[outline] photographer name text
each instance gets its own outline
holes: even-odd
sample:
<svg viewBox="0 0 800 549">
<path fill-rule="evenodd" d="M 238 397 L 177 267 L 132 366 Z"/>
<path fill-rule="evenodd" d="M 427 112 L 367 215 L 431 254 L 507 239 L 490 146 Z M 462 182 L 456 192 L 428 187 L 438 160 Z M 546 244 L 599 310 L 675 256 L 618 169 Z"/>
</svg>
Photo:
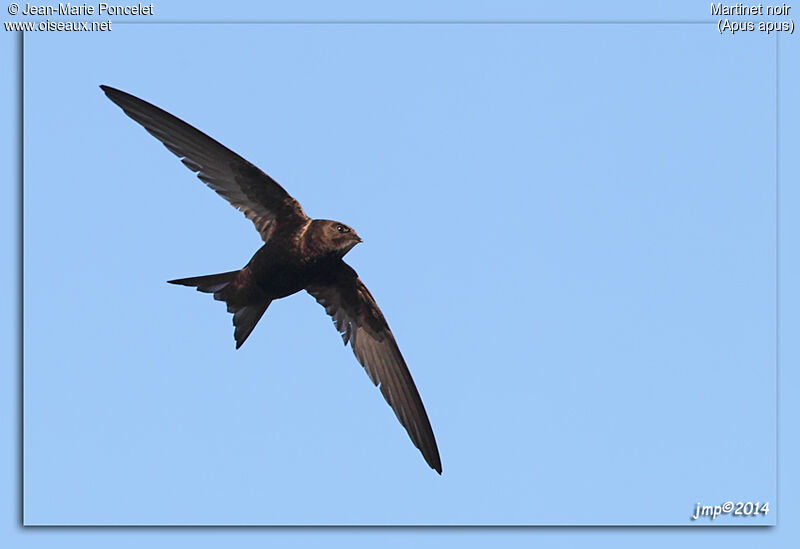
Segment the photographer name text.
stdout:
<svg viewBox="0 0 800 549">
<path fill-rule="evenodd" d="M 20 15 L 27 16 L 78 16 L 105 15 L 109 16 L 154 15 L 154 5 L 141 3 L 129 5 L 116 5 L 101 2 L 97 4 L 86 4 L 59 3 L 56 5 L 39 5 L 27 3 L 19 12 Z"/>
</svg>

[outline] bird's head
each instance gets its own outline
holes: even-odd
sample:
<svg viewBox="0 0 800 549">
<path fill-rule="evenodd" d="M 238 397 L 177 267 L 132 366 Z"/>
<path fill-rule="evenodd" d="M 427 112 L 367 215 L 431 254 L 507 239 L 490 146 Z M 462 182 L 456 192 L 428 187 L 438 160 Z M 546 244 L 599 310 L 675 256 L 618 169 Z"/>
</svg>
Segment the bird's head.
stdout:
<svg viewBox="0 0 800 549">
<path fill-rule="evenodd" d="M 319 224 L 315 229 L 315 235 L 319 240 L 322 250 L 342 257 L 362 240 L 352 228 L 340 222 L 329 220 L 315 220 Z"/>
</svg>

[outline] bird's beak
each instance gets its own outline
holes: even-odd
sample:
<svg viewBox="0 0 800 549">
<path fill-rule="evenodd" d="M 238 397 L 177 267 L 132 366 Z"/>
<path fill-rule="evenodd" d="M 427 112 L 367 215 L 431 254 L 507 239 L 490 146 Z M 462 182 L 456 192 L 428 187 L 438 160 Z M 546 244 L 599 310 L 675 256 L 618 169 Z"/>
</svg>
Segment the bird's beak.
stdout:
<svg viewBox="0 0 800 549">
<path fill-rule="evenodd" d="M 357 240 L 357 243 L 362 243 L 363 241 L 362 237 L 356 236 Z"/>
</svg>

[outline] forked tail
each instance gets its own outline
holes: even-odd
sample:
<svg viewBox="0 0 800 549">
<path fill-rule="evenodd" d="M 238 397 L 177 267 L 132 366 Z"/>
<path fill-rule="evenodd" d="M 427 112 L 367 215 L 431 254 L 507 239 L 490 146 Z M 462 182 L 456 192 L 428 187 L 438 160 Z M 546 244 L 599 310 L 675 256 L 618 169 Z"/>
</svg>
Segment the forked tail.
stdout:
<svg viewBox="0 0 800 549">
<path fill-rule="evenodd" d="M 266 298 L 247 284 L 248 280 L 238 281 L 237 276 L 243 271 L 233 271 L 223 273 L 172 280 L 168 283 L 194 287 L 201 292 L 213 294 L 214 299 L 226 302 L 228 312 L 233 313 L 234 335 L 237 350 L 241 346 L 253 330 L 255 326 L 270 304 L 271 300 Z"/>
</svg>

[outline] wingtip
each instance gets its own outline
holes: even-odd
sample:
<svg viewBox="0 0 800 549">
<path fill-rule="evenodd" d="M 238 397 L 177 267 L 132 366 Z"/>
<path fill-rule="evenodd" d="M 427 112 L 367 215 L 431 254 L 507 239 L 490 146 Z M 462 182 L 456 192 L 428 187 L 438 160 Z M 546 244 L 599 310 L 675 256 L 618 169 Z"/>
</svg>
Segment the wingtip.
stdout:
<svg viewBox="0 0 800 549">
<path fill-rule="evenodd" d="M 431 454 L 423 453 L 423 457 L 429 466 L 440 475 L 442 475 L 442 466 L 440 457 L 438 452 L 438 448 L 434 446 L 434 450 Z"/>
<path fill-rule="evenodd" d="M 113 87 L 101 84 L 99 86 L 106 96 L 110 99 L 116 103 L 118 98 L 123 98 L 129 94 Z"/>
</svg>

